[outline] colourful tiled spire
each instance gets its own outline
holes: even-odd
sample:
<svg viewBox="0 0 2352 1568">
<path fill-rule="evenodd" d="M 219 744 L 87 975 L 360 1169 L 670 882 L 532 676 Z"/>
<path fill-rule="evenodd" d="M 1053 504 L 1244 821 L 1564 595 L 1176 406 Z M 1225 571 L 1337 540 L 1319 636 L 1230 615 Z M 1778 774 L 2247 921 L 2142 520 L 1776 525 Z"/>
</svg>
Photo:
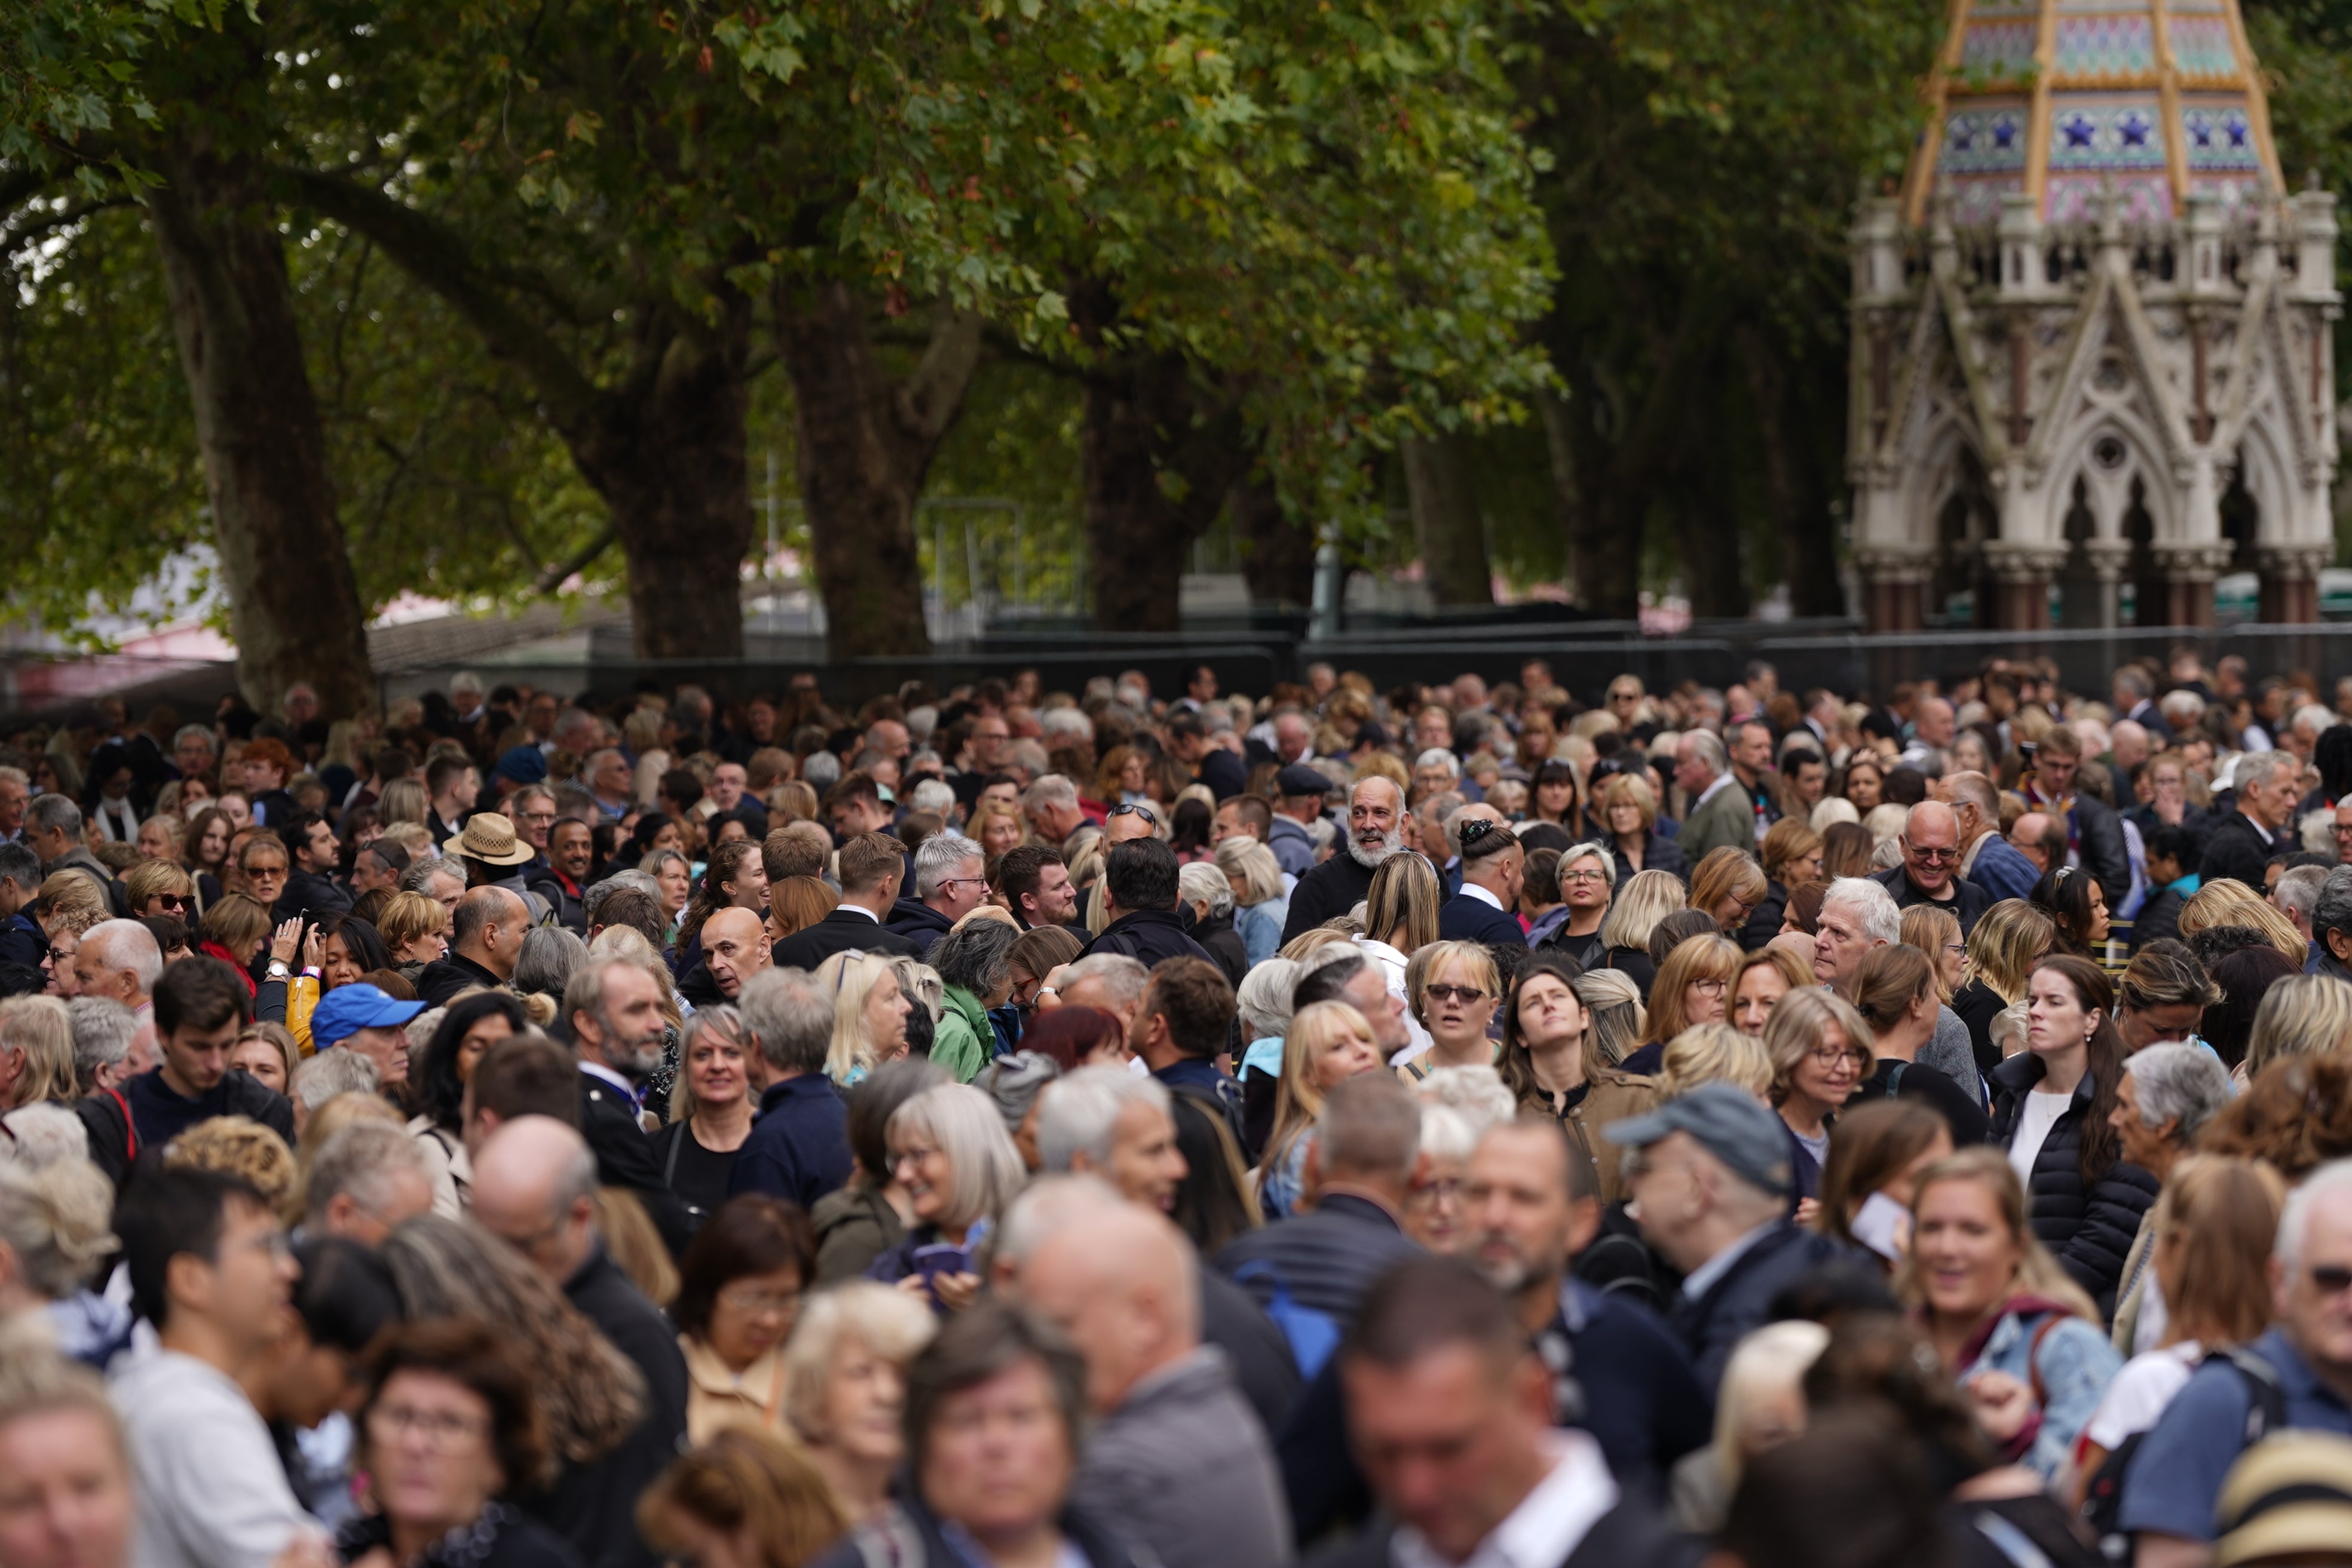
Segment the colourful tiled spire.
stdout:
<svg viewBox="0 0 2352 1568">
<path fill-rule="evenodd" d="M 1906 180 L 1904 214 L 1916 225 L 1938 184 L 1949 188 L 1955 221 L 1979 225 L 1996 220 L 2005 194 L 2026 192 L 2044 222 L 2075 222 L 2094 213 L 2102 187 L 2112 181 L 2127 219 L 2163 219 L 2181 215 L 2192 192 L 2210 192 L 2228 209 L 2284 191 L 2263 89 L 2236 0 L 1952 0 L 1948 37 L 1928 79 L 1929 117 Z"/>
</svg>

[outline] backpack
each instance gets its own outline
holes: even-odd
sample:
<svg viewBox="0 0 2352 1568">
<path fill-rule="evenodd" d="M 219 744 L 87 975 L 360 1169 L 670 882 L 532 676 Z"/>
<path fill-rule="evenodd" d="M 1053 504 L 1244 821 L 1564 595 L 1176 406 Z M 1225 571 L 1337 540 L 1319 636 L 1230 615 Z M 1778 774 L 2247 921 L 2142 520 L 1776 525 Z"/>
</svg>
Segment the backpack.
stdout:
<svg viewBox="0 0 2352 1568">
<path fill-rule="evenodd" d="M 1267 1282 L 1272 1295 L 1265 1306 L 1265 1315 L 1282 1333 L 1304 1382 L 1313 1382 L 1339 1346 L 1341 1333 L 1339 1324 L 1329 1314 L 1299 1303 L 1291 1297 L 1276 1268 L 1268 1261 L 1257 1260 L 1244 1264 L 1231 1276 L 1238 1284 L 1262 1279 Z"/>
<path fill-rule="evenodd" d="M 2107 1454 L 2086 1485 L 2081 1514 L 2097 1536 L 2103 1552 L 2111 1563 L 2128 1563 L 2133 1554 L 2132 1536 L 2119 1529 L 2120 1504 L 2128 1468 L 2148 1433 L 2144 1431 L 2129 1435 L 2117 1447 Z M 2270 1364 L 2241 1346 L 2214 1350 L 2200 1363 L 2200 1367 L 2220 1361 L 2233 1366 L 2246 1385 L 2250 1403 L 2242 1438 L 2248 1448 L 2287 1426 L 2284 1390 Z"/>
</svg>

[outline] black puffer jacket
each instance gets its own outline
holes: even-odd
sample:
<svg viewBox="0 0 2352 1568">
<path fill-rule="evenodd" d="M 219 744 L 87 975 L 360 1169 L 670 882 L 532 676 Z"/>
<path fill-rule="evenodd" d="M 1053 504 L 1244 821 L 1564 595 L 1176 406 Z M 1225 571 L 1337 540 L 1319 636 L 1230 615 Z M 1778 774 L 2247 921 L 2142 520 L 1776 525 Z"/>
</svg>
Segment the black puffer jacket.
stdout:
<svg viewBox="0 0 2352 1568">
<path fill-rule="evenodd" d="M 2037 1154 L 2028 1192 L 2028 1215 L 2033 1234 L 2095 1301 L 2104 1318 L 2112 1317 L 2122 1271 L 2142 1218 L 2158 1195 L 2158 1184 L 2148 1171 L 2119 1160 L 2098 1180 L 2086 1184 L 2080 1170 L 2081 1131 L 2095 1093 L 2093 1079 L 2087 1074 L 2077 1088 L 2071 1105 L 2053 1124 Z M 1993 1144 L 2006 1148 L 2013 1140 L 2027 1095 L 2044 1077 L 2045 1063 L 2032 1053 L 2021 1053 L 2002 1063 L 1990 1077 L 1995 1107 Z"/>
</svg>

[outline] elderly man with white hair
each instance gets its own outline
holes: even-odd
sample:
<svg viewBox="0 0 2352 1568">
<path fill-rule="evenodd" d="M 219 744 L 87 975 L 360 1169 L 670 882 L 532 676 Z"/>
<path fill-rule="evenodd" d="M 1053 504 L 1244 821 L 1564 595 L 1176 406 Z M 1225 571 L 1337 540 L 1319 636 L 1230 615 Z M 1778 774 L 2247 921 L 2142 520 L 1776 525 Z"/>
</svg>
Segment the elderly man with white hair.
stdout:
<svg viewBox="0 0 2352 1568">
<path fill-rule="evenodd" d="M 2237 809 L 2220 820 L 2210 830 L 2199 872 L 2204 884 L 2223 878 L 2236 879 L 2261 895 L 2264 890 L 2264 874 L 2270 856 L 2297 846 L 2280 837 L 2296 809 L 2301 763 L 2291 752 L 2278 751 L 2243 754 L 2231 775 Z"/>
<path fill-rule="evenodd" d="M 1900 942 L 1900 910 L 1893 895 L 1876 879 L 1842 877 L 1832 881 L 1824 896 L 1817 923 L 1813 965 L 1817 979 L 1848 998 L 1862 961 L 1873 949 Z"/>
<path fill-rule="evenodd" d="M 1352 786 L 1340 849 L 1300 877 L 1293 889 L 1282 937 L 1286 943 L 1335 916 L 1347 912 L 1367 897 L 1374 870 L 1384 858 L 1403 849 L 1403 826 L 1407 805 L 1404 792 L 1388 778 L 1372 775 L 1360 779 Z"/>
<path fill-rule="evenodd" d="M 85 932 L 73 960 L 79 995 L 100 997 L 121 1003 L 145 1022 L 152 1015 L 152 992 L 163 969 L 162 952 L 152 932 L 142 922 L 124 918 L 102 921 Z"/>
</svg>

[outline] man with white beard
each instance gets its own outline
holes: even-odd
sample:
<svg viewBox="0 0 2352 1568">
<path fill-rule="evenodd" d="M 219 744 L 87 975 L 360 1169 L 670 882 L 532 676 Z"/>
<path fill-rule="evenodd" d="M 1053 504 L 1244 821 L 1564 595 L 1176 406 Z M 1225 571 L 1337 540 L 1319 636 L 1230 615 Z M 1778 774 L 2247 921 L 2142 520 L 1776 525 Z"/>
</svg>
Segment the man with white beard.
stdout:
<svg viewBox="0 0 2352 1568">
<path fill-rule="evenodd" d="M 1376 775 L 1360 780 L 1351 791 L 1343 854 L 1334 854 L 1301 877 L 1292 893 L 1283 935 L 1285 942 L 1350 910 L 1367 896 L 1374 870 L 1382 860 L 1403 848 L 1402 825 L 1406 808 L 1405 795 L 1391 780 Z"/>
</svg>

